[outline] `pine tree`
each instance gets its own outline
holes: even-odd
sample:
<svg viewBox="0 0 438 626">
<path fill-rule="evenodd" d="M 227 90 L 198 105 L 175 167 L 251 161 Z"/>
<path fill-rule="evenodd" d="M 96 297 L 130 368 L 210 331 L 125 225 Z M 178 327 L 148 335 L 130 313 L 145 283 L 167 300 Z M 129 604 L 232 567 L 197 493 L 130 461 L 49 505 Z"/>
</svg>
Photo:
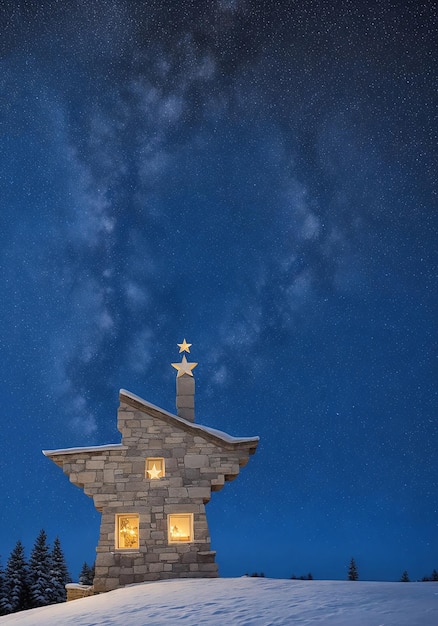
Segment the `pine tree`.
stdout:
<svg viewBox="0 0 438 626">
<path fill-rule="evenodd" d="M 435 568 L 430 576 L 425 576 L 420 580 L 423 582 L 428 582 L 432 581 L 437 582 L 438 580 L 438 572 Z"/>
<path fill-rule="evenodd" d="M 32 607 L 38 607 L 45 606 L 53 602 L 53 587 L 51 577 L 51 571 L 52 567 L 50 551 L 47 542 L 47 535 L 42 528 L 37 538 L 31 553 L 29 565 L 30 591 Z"/>
<path fill-rule="evenodd" d="M 400 582 L 410 582 L 410 581 L 407 570 L 404 570 L 400 579 Z"/>
<path fill-rule="evenodd" d="M 348 571 L 348 580 L 353 581 L 357 581 L 359 577 L 358 578 L 358 573 L 356 564 L 354 558 L 351 558 Z"/>
<path fill-rule="evenodd" d="M 61 548 L 60 540 L 56 536 L 51 555 L 51 572 L 50 570 L 52 588 L 51 601 L 53 603 L 66 602 L 66 592 L 65 585 L 71 581 L 63 552 Z"/>
<path fill-rule="evenodd" d="M 29 580 L 28 569 L 22 544 L 19 540 L 11 553 L 8 560 L 4 577 L 3 593 L 1 601 L 2 605 L 1 608 L 3 612 L 7 614 L 23 610 L 30 607 L 29 596 Z"/>
<path fill-rule="evenodd" d="M 87 563 L 85 562 L 84 561 L 79 577 L 79 583 L 83 585 L 92 585 L 93 583 L 95 566 L 89 567 Z"/>
</svg>

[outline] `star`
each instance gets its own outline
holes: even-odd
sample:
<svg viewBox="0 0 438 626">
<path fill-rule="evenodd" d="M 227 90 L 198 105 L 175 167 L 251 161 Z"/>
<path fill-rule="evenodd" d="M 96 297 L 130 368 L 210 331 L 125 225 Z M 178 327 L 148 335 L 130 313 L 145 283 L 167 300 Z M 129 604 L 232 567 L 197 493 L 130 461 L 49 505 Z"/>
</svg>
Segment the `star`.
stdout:
<svg viewBox="0 0 438 626">
<path fill-rule="evenodd" d="M 147 471 L 151 479 L 158 479 L 160 474 L 161 474 L 161 470 L 159 469 L 157 469 L 155 462 L 150 470 L 149 468 Z"/>
<path fill-rule="evenodd" d="M 172 363 L 171 366 L 178 370 L 177 378 L 178 377 L 180 377 L 186 374 L 193 376 L 192 370 L 199 364 L 197 363 L 188 363 L 185 355 L 183 355 L 181 363 Z"/>
<path fill-rule="evenodd" d="M 179 353 L 186 351 L 186 352 L 190 353 L 190 348 L 192 345 L 191 343 L 187 343 L 185 337 L 183 341 L 181 344 L 177 344 L 179 347 L 180 348 Z"/>
</svg>

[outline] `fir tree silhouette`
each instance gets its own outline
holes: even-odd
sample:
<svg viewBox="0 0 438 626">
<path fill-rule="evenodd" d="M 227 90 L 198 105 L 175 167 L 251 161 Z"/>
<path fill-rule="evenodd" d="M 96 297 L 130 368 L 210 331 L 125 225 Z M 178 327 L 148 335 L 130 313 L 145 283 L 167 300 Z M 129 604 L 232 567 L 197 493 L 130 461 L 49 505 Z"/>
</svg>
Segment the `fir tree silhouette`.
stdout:
<svg viewBox="0 0 438 626">
<path fill-rule="evenodd" d="M 358 576 L 358 572 L 355 560 L 354 558 L 351 558 L 348 571 L 348 580 L 353 581 L 357 581 L 359 577 Z"/>
<path fill-rule="evenodd" d="M 55 603 L 64 602 L 66 601 L 66 593 L 65 584 L 71 581 L 71 578 L 66 563 L 65 558 L 61 546 L 59 538 L 56 536 L 51 555 L 51 568 L 50 572 L 51 578 L 52 592 L 51 601 Z"/>
<path fill-rule="evenodd" d="M 37 538 L 31 553 L 29 564 L 30 592 L 32 607 L 40 607 L 53 603 L 53 584 L 51 576 L 51 571 L 52 567 L 51 556 L 47 542 L 47 536 L 43 528 Z"/>
<path fill-rule="evenodd" d="M 3 592 L 1 600 L 1 608 L 4 614 L 12 613 L 30 608 L 31 604 L 29 594 L 29 574 L 22 542 L 18 540 L 8 559 L 4 577 Z"/>
</svg>

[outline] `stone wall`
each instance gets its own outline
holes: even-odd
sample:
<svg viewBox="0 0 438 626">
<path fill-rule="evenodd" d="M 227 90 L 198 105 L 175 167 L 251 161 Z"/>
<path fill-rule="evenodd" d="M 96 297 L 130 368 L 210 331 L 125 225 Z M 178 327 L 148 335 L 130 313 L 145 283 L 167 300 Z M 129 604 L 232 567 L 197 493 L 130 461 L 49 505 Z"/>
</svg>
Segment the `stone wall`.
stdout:
<svg viewBox="0 0 438 626">
<path fill-rule="evenodd" d="M 87 597 L 94 595 L 94 591 L 93 586 L 83 585 L 76 583 L 70 583 L 65 586 L 67 594 L 67 602 L 70 601 Z"/>
</svg>

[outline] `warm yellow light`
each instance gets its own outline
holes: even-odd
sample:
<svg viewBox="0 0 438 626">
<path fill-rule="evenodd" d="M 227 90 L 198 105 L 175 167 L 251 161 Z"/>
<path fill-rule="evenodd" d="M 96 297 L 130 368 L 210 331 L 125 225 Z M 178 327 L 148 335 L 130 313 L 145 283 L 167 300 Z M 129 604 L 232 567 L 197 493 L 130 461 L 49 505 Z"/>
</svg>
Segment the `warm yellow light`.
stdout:
<svg viewBox="0 0 438 626">
<path fill-rule="evenodd" d="M 161 478 L 165 476 L 165 467 L 164 458 L 146 458 L 146 477 L 152 480 Z"/>
<path fill-rule="evenodd" d="M 172 514 L 168 515 L 168 538 L 169 542 L 189 542 L 193 541 L 193 513 L 187 514 Z"/>
<path fill-rule="evenodd" d="M 117 547 L 120 549 L 135 549 L 139 547 L 139 534 L 138 536 L 139 519 L 139 515 L 118 515 L 116 519 L 117 529 L 117 537 L 118 543 Z"/>
<path fill-rule="evenodd" d="M 179 348 L 180 348 L 179 353 L 181 353 L 185 351 L 189 353 L 190 353 L 190 348 L 192 345 L 191 343 L 187 343 L 185 337 L 183 341 L 181 344 L 177 344 Z"/>
<path fill-rule="evenodd" d="M 177 377 L 177 378 L 182 376 L 186 374 L 193 377 L 193 375 L 192 370 L 199 364 L 194 362 L 190 364 L 187 360 L 185 355 L 183 355 L 181 363 L 172 363 L 171 366 L 178 370 Z"/>
</svg>

